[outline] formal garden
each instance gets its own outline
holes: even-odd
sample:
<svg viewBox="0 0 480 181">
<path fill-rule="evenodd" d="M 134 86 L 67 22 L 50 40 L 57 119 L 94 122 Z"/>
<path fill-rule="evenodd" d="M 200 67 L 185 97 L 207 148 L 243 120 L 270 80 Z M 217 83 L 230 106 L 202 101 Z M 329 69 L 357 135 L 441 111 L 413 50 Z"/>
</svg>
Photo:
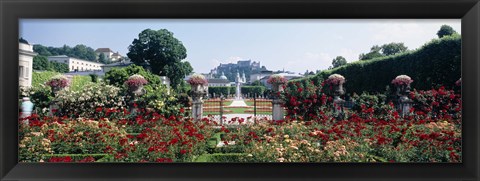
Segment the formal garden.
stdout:
<svg viewBox="0 0 480 181">
<path fill-rule="evenodd" d="M 267 82 L 274 87 L 267 98 L 262 99 L 268 109 L 262 110 L 265 114 L 273 114 L 271 118 L 263 117 L 235 118 L 220 121 L 202 108 L 213 104 L 204 99 L 208 93 L 206 78 L 196 74 L 177 88 L 169 88 L 162 83 L 160 77 L 136 65 L 110 71 L 103 77 L 78 77 L 69 79 L 58 73 L 42 73 L 34 77 L 33 87 L 19 90 L 19 98 L 31 104 L 19 104 L 19 162 L 26 162 L 462 162 L 462 111 L 460 55 L 461 36 L 448 36 L 435 40 L 414 51 L 345 65 L 306 78 L 288 81 L 284 77 L 272 75 Z M 246 104 L 252 107 L 253 101 L 246 99 Z M 230 105 L 232 100 L 225 100 L 225 105 Z M 233 112 L 239 110 L 229 108 Z"/>
</svg>

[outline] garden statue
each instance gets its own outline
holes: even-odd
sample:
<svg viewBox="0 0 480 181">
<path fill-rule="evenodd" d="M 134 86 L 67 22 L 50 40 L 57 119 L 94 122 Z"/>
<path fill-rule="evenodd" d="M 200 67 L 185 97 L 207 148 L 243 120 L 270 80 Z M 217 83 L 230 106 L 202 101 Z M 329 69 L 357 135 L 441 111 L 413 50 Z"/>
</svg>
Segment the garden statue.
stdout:
<svg viewBox="0 0 480 181">
<path fill-rule="evenodd" d="M 326 81 L 326 82 L 330 87 L 332 91 L 333 89 L 332 95 L 334 96 L 333 100 L 334 106 L 334 111 L 335 117 L 339 120 L 345 119 L 344 118 L 344 108 L 343 108 L 345 101 L 340 96 L 344 95 L 345 91 L 343 87 L 344 82 L 345 84 L 345 79 L 342 75 L 338 74 L 331 74 Z"/>
<path fill-rule="evenodd" d="M 145 94 L 146 92 L 145 88 L 144 90 L 144 84 L 145 86 L 148 82 L 144 77 L 138 74 L 135 74 L 131 76 L 124 82 L 124 84 L 128 89 L 131 98 L 129 102 L 129 110 L 131 113 L 135 113 L 137 108 L 135 103 L 139 97 Z"/>
<path fill-rule="evenodd" d="M 60 91 L 66 88 L 69 84 L 69 80 L 64 76 L 60 74 L 53 76 L 47 83 L 46 81 L 46 85 L 50 86 L 53 94 L 56 97 Z M 53 116 L 55 112 L 59 111 L 60 106 L 58 105 L 58 101 L 57 101 L 54 100 L 49 103 L 49 115 L 52 116 Z"/>
<path fill-rule="evenodd" d="M 285 84 L 287 83 L 287 79 L 280 75 L 276 74 L 272 75 L 271 75 L 267 81 L 267 83 L 271 84 L 273 92 L 272 93 L 273 100 L 272 101 L 272 119 L 276 121 L 280 120 L 284 120 L 284 109 L 282 106 L 283 102 L 280 96 L 281 93 L 283 93 Z"/>
<path fill-rule="evenodd" d="M 34 104 L 31 102 L 29 97 L 24 97 L 22 100 L 21 108 L 22 110 L 21 118 L 25 118 L 31 116 L 31 114 L 33 110 Z M 29 121 L 28 119 L 26 120 L 25 120 L 22 122 L 26 125 L 28 125 Z"/>
<path fill-rule="evenodd" d="M 405 75 L 400 75 L 393 79 L 391 83 L 395 85 L 397 89 L 396 93 L 399 98 L 398 99 L 398 108 L 402 116 L 408 115 L 410 110 L 412 106 L 412 100 L 407 97 L 410 93 L 410 85 L 413 81 L 409 76 Z"/>
<path fill-rule="evenodd" d="M 191 85 L 191 93 L 193 101 L 192 114 L 194 120 L 198 121 L 202 119 L 203 111 L 203 97 L 207 95 L 208 91 L 208 83 L 206 79 L 203 75 L 199 74 L 193 74 L 187 82 Z"/>
</svg>

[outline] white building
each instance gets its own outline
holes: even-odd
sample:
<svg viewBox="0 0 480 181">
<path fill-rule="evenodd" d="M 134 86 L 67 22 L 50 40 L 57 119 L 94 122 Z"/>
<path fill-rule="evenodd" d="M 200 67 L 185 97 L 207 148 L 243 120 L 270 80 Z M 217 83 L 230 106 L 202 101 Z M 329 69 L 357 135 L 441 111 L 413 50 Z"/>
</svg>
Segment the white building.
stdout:
<svg viewBox="0 0 480 181">
<path fill-rule="evenodd" d="M 253 82 L 257 80 L 259 80 L 265 77 L 268 77 L 273 74 L 273 71 L 262 71 L 259 73 L 255 73 L 250 75 L 250 83 Z"/>
<path fill-rule="evenodd" d="M 38 54 L 33 51 L 33 46 L 29 44 L 23 43 L 19 43 L 19 86 L 26 87 L 30 87 L 32 83 L 32 77 L 33 61 L 33 57 L 37 55 Z"/>
<path fill-rule="evenodd" d="M 117 52 L 116 53 L 114 52 L 109 48 L 98 48 L 95 52 L 97 56 L 97 58 L 100 54 L 104 54 L 106 58 L 111 60 L 112 61 L 117 61 L 121 58 L 123 57 Z"/>
<path fill-rule="evenodd" d="M 69 68 L 69 71 L 87 71 L 98 70 L 102 70 L 102 67 L 104 64 L 96 62 L 89 61 L 66 56 L 67 55 L 61 55 L 57 56 L 49 56 L 48 59 L 49 61 L 67 64 Z"/>
<path fill-rule="evenodd" d="M 231 83 L 230 82 L 224 74 L 223 72 L 222 75 L 220 78 L 207 78 L 209 88 L 210 87 L 221 86 L 225 87 L 226 86 L 231 86 Z"/>
</svg>

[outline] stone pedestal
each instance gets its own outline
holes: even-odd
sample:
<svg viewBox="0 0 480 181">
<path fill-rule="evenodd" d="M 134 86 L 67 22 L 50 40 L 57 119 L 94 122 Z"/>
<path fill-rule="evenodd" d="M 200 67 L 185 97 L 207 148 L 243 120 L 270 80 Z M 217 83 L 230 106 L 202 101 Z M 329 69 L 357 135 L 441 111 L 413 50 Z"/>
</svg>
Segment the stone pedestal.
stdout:
<svg viewBox="0 0 480 181">
<path fill-rule="evenodd" d="M 208 90 L 208 86 L 206 85 L 191 85 L 192 87 L 191 92 L 192 90 L 192 117 L 195 121 L 199 121 L 202 119 L 203 115 L 203 97 L 207 95 Z"/>
<path fill-rule="evenodd" d="M 282 93 L 284 90 L 283 88 L 283 84 L 273 84 L 272 87 L 273 92 L 272 98 L 273 96 L 272 105 L 272 120 L 284 120 L 284 110 L 283 105 L 282 107 L 283 102 L 278 94 L 278 93 Z"/>
<path fill-rule="evenodd" d="M 397 96 L 399 96 L 398 101 L 398 105 L 397 103 L 398 110 L 402 117 L 406 116 L 410 114 L 410 110 L 412 106 L 413 101 L 412 100 L 408 98 L 408 96 L 410 92 L 410 85 L 408 84 L 406 85 L 398 85 L 397 88 Z"/>
<path fill-rule="evenodd" d="M 343 84 L 341 83 L 337 85 L 332 85 L 333 87 L 334 92 L 333 93 L 334 115 L 337 120 L 342 120 L 345 118 L 344 107 L 345 100 L 344 100 L 339 96 L 344 95 L 345 92 L 343 88 Z"/>
<path fill-rule="evenodd" d="M 203 111 L 203 100 L 195 100 L 194 102 L 193 100 L 192 111 L 192 117 L 193 117 L 195 121 L 200 121 L 202 119 Z"/>
<path fill-rule="evenodd" d="M 279 99 L 274 99 L 272 102 L 272 120 L 276 121 L 280 120 L 284 120 L 284 109 L 282 105 L 282 101 Z"/>
</svg>

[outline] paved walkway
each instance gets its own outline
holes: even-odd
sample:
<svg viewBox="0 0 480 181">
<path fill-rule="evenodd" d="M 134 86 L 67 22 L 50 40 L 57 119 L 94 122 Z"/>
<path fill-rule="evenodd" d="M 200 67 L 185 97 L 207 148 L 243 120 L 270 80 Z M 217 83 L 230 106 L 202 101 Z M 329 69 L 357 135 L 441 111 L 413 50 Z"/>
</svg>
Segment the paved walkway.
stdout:
<svg viewBox="0 0 480 181">
<path fill-rule="evenodd" d="M 243 101 L 245 100 L 233 100 L 233 101 L 230 106 L 249 106 Z"/>
</svg>

